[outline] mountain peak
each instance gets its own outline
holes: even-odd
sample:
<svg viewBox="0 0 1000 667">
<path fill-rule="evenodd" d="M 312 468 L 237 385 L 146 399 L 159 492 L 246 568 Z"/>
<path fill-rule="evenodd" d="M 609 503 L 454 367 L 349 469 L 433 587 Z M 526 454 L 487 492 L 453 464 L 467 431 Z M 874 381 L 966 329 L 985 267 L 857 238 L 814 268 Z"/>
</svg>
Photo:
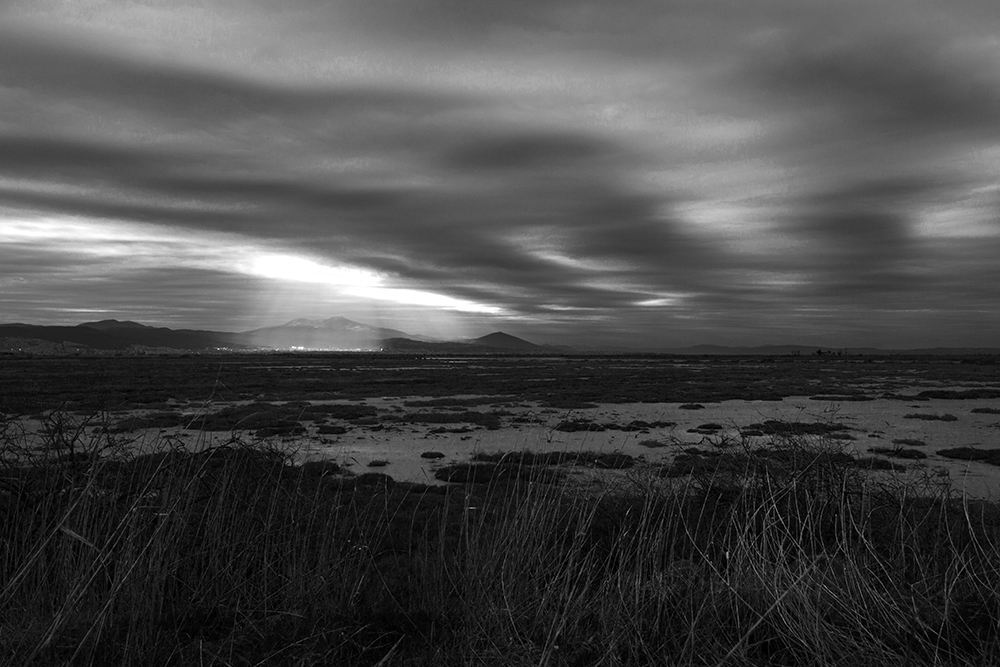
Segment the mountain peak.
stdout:
<svg viewBox="0 0 1000 667">
<path fill-rule="evenodd" d="M 114 319 L 108 319 L 99 321 L 83 323 L 79 326 L 87 327 L 102 331 L 106 331 L 116 329 L 146 329 L 151 327 L 131 321 L 121 321 Z"/>
<path fill-rule="evenodd" d="M 290 327 L 308 327 L 317 328 L 321 326 L 321 321 L 319 320 L 307 318 L 298 318 L 279 326 Z"/>
<path fill-rule="evenodd" d="M 475 339 L 469 342 L 477 345 L 514 350 L 538 350 L 540 346 L 512 335 L 502 332 L 494 332 Z"/>
</svg>

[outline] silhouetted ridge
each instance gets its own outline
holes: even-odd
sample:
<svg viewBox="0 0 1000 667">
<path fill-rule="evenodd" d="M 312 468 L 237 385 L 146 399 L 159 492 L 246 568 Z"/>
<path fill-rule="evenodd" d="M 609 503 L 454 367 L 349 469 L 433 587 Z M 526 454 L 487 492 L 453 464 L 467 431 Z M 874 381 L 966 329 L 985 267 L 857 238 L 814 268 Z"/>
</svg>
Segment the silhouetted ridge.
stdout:
<svg viewBox="0 0 1000 667">
<path fill-rule="evenodd" d="M 186 330 L 150 327 L 132 322 L 107 321 L 67 326 L 0 325 L 0 337 L 27 338 L 50 342 L 58 345 L 68 343 L 100 350 L 123 350 L 134 347 L 167 348 L 182 350 L 194 350 L 230 347 L 241 347 L 237 334 L 221 332 Z"/>
<path fill-rule="evenodd" d="M 109 331 L 123 329 L 150 329 L 152 327 L 131 321 L 121 321 L 113 319 L 108 319 L 95 322 L 88 322 L 80 324 L 79 326 L 86 327 L 103 331 Z"/>
<path fill-rule="evenodd" d="M 503 349 L 516 350 L 541 350 L 542 346 L 538 345 L 517 337 L 501 332 L 495 332 L 470 341 L 471 344 Z"/>
</svg>

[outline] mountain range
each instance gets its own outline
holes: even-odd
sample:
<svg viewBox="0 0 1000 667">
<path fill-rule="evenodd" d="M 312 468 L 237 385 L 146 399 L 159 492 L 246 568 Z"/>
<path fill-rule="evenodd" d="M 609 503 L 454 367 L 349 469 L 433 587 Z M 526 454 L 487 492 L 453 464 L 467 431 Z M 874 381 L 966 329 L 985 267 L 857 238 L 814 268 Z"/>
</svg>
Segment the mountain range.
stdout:
<svg viewBox="0 0 1000 667">
<path fill-rule="evenodd" d="M 496 332 L 477 338 L 458 340 L 440 340 L 389 328 L 370 326 L 340 316 L 326 319 L 296 319 L 279 326 L 266 327 L 243 332 L 231 332 L 153 327 L 130 321 L 105 320 L 70 326 L 45 326 L 17 323 L 0 325 L 0 352 L 27 350 L 55 354 L 76 350 L 85 351 L 165 350 L 194 351 L 336 350 L 347 351 L 377 351 L 422 354 L 494 354 L 499 353 L 542 354 L 579 353 L 613 353 L 626 354 L 649 353 L 692 355 L 770 356 L 789 355 L 875 355 L 894 354 L 939 355 L 1000 354 L 998 348 L 932 348 L 891 350 L 867 347 L 837 348 L 796 345 L 779 345 L 748 347 L 705 345 L 681 348 L 649 349 L 618 348 L 612 349 L 578 349 L 565 346 L 539 345 L 503 332 Z"/>
<path fill-rule="evenodd" d="M 72 326 L 43 326 L 17 323 L 0 325 L 0 349 L 23 349 L 37 347 L 60 347 L 64 349 L 123 350 L 139 348 L 202 351 L 302 350 L 389 351 L 421 353 L 451 353 L 542 352 L 563 351 L 567 349 L 538 345 L 505 333 L 497 332 L 478 338 L 455 341 L 443 341 L 394 329 L 372 326 L 340 317 L 333 317 L 325 320 L 298 318 L 280 326 L 266 327 L 244 332 L 229 332 L 153 327 L 130 321 L 105 320 Z"/>
</svg>

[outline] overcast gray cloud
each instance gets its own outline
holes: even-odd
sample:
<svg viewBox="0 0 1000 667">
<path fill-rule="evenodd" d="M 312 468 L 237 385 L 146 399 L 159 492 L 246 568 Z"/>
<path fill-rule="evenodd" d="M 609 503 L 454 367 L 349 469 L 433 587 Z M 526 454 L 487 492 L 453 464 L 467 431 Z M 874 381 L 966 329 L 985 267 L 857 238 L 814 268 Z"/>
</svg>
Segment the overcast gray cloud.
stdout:
<svg viewBox="0 0 1000 667">
<path fill-rule="evenodd" d="M 178 327 L 248 329 L 298 317 L 344 315 L 422 333 L 468 335 L 502 328 L 533 340 L 634 345 L 801 342 L 837 345 L 988 345 L 998 327 L 1000 222 L 1000 11 L 990 3 L 868 2 L 474 2 L 217 3 L 194 9 L 163 3 L 90 2 L 86 11 L 40 0 L 0 9 L 0 320 L 58 324 L 113 316 Z"/>
</svg>

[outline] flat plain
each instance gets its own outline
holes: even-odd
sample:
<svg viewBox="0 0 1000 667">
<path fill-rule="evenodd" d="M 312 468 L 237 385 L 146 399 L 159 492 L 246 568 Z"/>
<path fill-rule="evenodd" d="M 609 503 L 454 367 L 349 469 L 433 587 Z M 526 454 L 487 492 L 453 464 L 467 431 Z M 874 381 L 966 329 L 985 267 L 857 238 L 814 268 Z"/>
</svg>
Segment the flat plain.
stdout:
<svg viewBox="0 0 1000 667">
<path fill-rule="evenodd" d="M 90 433 L 128 434 L 133 451 L 148 453 L 168 445 L 198 452 L 234 438 L 277 446 L 298 462 L 334 460 L 346 474 L 375 468 L 399 481 L 439 484 L 448 478 L 441 468 L 500 453 L 589 451 L 629 456 L 637 465 L 661 469 L 687 450 L 768 445 L 775 436 L 795 433 L 837 439 L 851 456 L 875 460 L 879 468 L 948 477 L 955 488 L 980 499 L 1000 495 L 1000 469 L 989 452 L 1000 447 L 1000 367 L 993 357 L 881 356 L 696 357 L 676 356 L 470 356 L 438 357 L 330 353 L 215 356 L 28 359 L 6 361 L 0 373 L 4 413 L 20 415 L 41 446 L 47 429 L 40 416 L 55 410 L 69 421 L 60 428 L 87 423 Z"/>
</svg>

